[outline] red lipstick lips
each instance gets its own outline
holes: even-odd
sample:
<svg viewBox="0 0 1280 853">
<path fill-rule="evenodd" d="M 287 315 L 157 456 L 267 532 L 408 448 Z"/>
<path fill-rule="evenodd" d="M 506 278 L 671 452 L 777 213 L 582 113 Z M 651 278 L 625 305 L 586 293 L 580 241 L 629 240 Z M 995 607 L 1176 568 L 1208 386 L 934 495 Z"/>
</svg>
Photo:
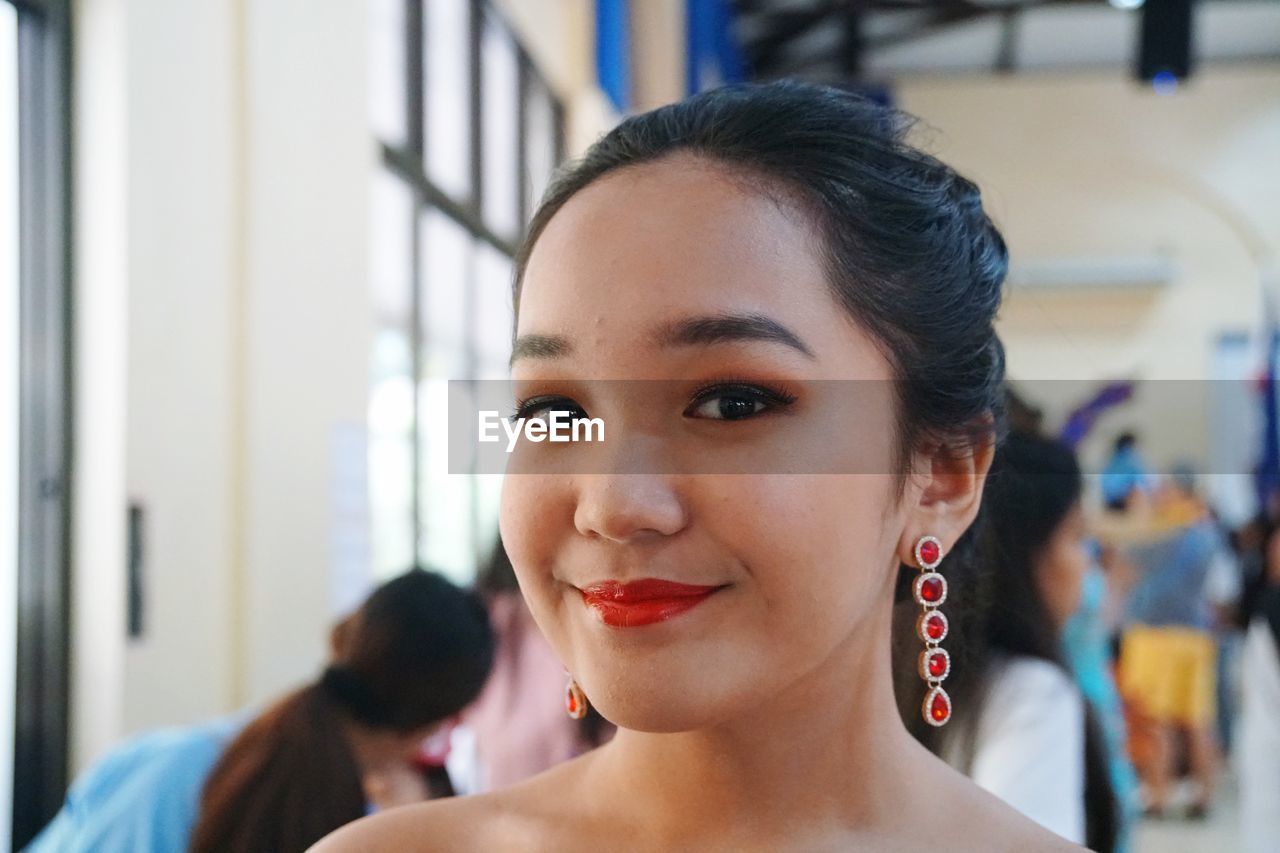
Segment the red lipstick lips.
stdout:
<svg viewBox="0 0 1280 853">
<path fill-rule="evenodd" d="M 700 604 L 722 587 L 683 584 L 659 579 L 643 579 L 624 584 L 617 581 L 605 581 L 593 584 L 581 589 L 583 601 L 597 612 L 605 623 L 612 627 L 637 627 L 667 620 Z"/>
</svg>

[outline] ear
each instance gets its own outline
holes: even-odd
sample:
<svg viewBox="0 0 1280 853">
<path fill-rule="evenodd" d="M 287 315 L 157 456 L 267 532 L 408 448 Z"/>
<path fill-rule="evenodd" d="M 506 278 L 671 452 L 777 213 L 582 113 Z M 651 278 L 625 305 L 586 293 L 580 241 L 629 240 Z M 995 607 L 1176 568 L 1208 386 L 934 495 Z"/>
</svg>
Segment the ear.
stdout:
<svg viewBox="0 0 1280 853">
<path fill-rule="evenodd" d="M 897 550 L 901 563 L 914 567 L 916 563 L 914 552 L 917 541 L 923 536 L 933 536 L 940 540 L 944 559 L 974 520 L 980 508 L 985 481 L 995 454 L 995 439 L 988 435 L 980 438 L 964 449 L 941 445 L 918 454 L 913 477 L 913 487 L 907 492 L 913 499 L 907 514 L 907 522 Z"/>
</svg>

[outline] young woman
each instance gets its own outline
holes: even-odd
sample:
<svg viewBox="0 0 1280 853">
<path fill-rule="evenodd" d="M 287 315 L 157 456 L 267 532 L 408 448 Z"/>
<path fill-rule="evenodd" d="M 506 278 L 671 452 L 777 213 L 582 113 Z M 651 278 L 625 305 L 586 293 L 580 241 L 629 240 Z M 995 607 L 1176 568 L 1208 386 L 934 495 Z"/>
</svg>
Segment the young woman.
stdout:
<svg viewBox="0 0 1280 853">
<path fill-rule="evenodd" d="M 949 768 L 908 734 L 895 706 L 890 649 L 893 590 L 902 567 L 967 559 L 961 539 L 978 511 L 1001 393 L 1004 355 L 992 327 L 1007 263 L 1004 243 L 983 211 L 976 186 L 906 143 L 902 118 L 846 92 L 794 82 L 719 89 L 624 121 L 554 183 L 534 219 L 518 261 L 513 378 L 524 418 L 564 410 L 604 421 L 605 442 L 521 443 L 512 454 L 502 498 L 501 533 L 533 615 L 571 674 L 575 708 L 583 697 L 619 728 L 610 743 L 508 790 L 397 810 L 332 835 L 317 850 L 519 851 L 1076 850 Z"/>
<path fill-rule="evenodd" d="M 380 586 L 357 611 L 332 630 L 332 661 L 319 680 L 288 695 L 251 720 L 239 715 L 207 724 L 146 734 L 119 748 L 77 781 L 60 813 L 28 849 L 34 853 L 80 851 L 135 853 L 182 851 L 300 851 L 343 824 L 364 816 L 373 808 L 424 800 L 433 792 L 415 760 L 424 738 L 477 696 L 491 665 L 492 635 L 480 601 L 436 574 L 416 569 Z"/>
<path fill-rule="evenodd" d="M 957 590 L 952 624 L 958 635 L 956 676 L 947 683 L 957 707 L 955 723 L 941 730 L 941 754 L 982 786 L 1056 833 L 1106 853 L 1115 850 L 1122 820 L 1110 781 L 1109 751 L 1101 728 L 1077 687 L 1065 659 L 1063 629 L 1078 608 L 1089 563 L 1080 468 L 1073 451 L 1057 441 L 1014 432 L 1001 444 L 989 475 L 984 499 L 983 564 L 977 576 L 954 579 Z"/>
</svg>

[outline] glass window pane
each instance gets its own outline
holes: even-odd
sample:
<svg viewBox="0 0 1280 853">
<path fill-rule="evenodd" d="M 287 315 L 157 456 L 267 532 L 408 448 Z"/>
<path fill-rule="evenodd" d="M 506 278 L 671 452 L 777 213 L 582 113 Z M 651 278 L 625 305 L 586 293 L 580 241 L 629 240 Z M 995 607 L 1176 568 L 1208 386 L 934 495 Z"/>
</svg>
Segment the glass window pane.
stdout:
<svg viewBox="0 0 1280 853">
<path fill-rule="evenodd" d="M 475 492 L 476 511 L 475 516 L 475 550 L 480 560 L 486 559 L 491 552 L 498 537 L 498 521 L 503 475 L 485 474 L 473 476 L 473 485 Z"/>
<path fill-rule="evenodd" d="M 414 200 L 408 185 L 387 172 L 378 172 L 371 187 L 371 225 L 370 292 L 375 330 L 370 366 L 369 440 L 368 459 L 371 564 L 375 577 L 388 578 L 411 566 L 414 557 L 413 508 L 413 448 L 414 410 L 412 348 L 412 246 L 414 222 Z"/>
<path fill-rule="evenodd" d="M 472 275 L 473 256 L 471 237 L 466 228 L 433 207 L 422 214 L 420 250 L 421 254 L 421 279 L 419 283 L 422 309 L 423 361 L 423 375 L 435 378 L 467 378 L 466 297 Z"/>
<path fill-rule="evenodd" d="M 510 258 L 486 243 L 477 243 L 477 258 L 476 306 L 473 317 L 473 338 L 475 345 L 477 379 L 507 379 L 513 319 L 512 290 L 513 265 Z"/>
<path fill-rule="evenodd" d="M 470 44 L 470 6 L 467 0 L 431 0 L 425 4 L 424 17 L 424 138 L 426 175 L 446 192 L 460 199 L 470 195 L 470 152 L 472 128 L 470 122 L 470 77 L 468 51 Z"/>
<path fill-rule="evenodd" d="M 387 326 L 400 327 L 407 333 L 412 327 L 412 245 L 414 222 L 414 200 L 412 191 L 406 182 L 381 169 L 374 178 L 371 189 L 371 239 L 370 282 L 377 327 Z"/>
<path fill-rule="evenodd" d="M 480 380 L 503 380 L 509 377 L 509 361 L 513 320 L 512 293 L 513 262 L 509 257 L 486 243 L 476 243 L 477 272 L 475 304 L 472 329 L 476 358 L 476 378 Z M 503 477 L 499 475 L 475 475 L 473 479 L 474 501 L 474 550 L 482 560 L 490 553 L 498 535 L 498 510 Z"/>
<path fill-rule="evenodd" d="M 413 434 L 414 398 L 408 335 L 393 329 L 384 328 L 375 333 L 369 411 L 369 447 L 368 451 L 371 553 L 372 570 L 376 578 L 388 578 L 411 567 L 414 555 L 413 512 Z"/>
<path fill-rule="evenodd" d="M 532 216 L 557 164 L 556 137 L 556 122 L 554 104 L 550 94 L 544 85 L 533 81 L 529 87 L 529 96 L 526 103 L 527 115 L 527 134 L 525 155 L 527 159 L 528 177 L 526 208 Z"/>
<path fill-rule="evenodd" d="M 402 146 L 407 143 L 408 111 L 406 37 L 406 0 L 373 0 L 370 11 L 370 119 L 376 138 L 390 145 Z"/>
<path fill-rule="evenodd" d="M 472 545 L 472 502 L 471 479 L 467 474 L 449 474 L 447 441 L 448 379 L 467 379 L 468 350 L 467 297 L 477 269 L 470 231 L 434 207 L 423 212 L 421 219 L 422 274 L 420 282 L 423 378 L 418 390 L 420 474 L 419 487 L 420 537 L 417 552 L 422 563 L 441 571 L 459 582 L 469 582 L 474 575 L 475 555 Z"/>
<path fill-rule="evenodd" d="M 489 15 L 486 19 L 482 44 L 483 159 L 483 209 L 487 223 L 499 234 L 514 239 L 519 229 L 518 128 L 519 90 L 517 49 L 514 42 L 501 23 Z"/>
<path fill-rule="evenodd" d="M 420 484 L 421 539 L 417 548 L 421 564 L 440 571 L 458 583 L 468 583 L 475 577 L 476 555 L 473 543 L 473 478 L 466 474 L 449 474 L 448 463 L 446 416 L 448 401 L 448 387 L 445 378 L 424 379 L 420 387 L 420 408 L 422 428 L 419 435 L 423 466 Z"/>
</svg>

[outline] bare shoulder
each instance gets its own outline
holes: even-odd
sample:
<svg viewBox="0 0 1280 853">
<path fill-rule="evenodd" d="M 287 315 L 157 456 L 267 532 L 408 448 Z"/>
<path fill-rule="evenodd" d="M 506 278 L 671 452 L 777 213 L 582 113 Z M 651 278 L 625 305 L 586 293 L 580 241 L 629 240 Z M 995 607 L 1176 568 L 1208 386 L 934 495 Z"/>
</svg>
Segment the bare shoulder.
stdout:
<svg viewBox="0 0 1280 853">
<path fill-rule="evenodd" d="M 556 795 L 566 789 L 580 786 L 591 754 L 566 763 L 511 788 L 483 794 L 449 798 L 397 808 L 356 821 L 336 831 L 311 848 L 311 853 L 365 853 L 384 850 L 411 853 L 467 853 L 471 851 L 530 851 L 574 848 L 565 835 L 573 822 L 562 812 L 563 804 L 576 798 Z"/>
<path fill-rule="evenodd" d="M 495 800 L 495 795 L 478 795 L 452 798 L 397 808 L 356 821 L 327 836 L 311 849 L 312 853 L 353 853 L 357 851 L 416 851 L 420 853 L 435 853 L 439 851 L 460 851 L 506 849 L 509 845 L 502 843 L 505 838 L 518 838 L 514 827 L 502 826 L 508 821 L 500 799 Z"/>
</svg>

